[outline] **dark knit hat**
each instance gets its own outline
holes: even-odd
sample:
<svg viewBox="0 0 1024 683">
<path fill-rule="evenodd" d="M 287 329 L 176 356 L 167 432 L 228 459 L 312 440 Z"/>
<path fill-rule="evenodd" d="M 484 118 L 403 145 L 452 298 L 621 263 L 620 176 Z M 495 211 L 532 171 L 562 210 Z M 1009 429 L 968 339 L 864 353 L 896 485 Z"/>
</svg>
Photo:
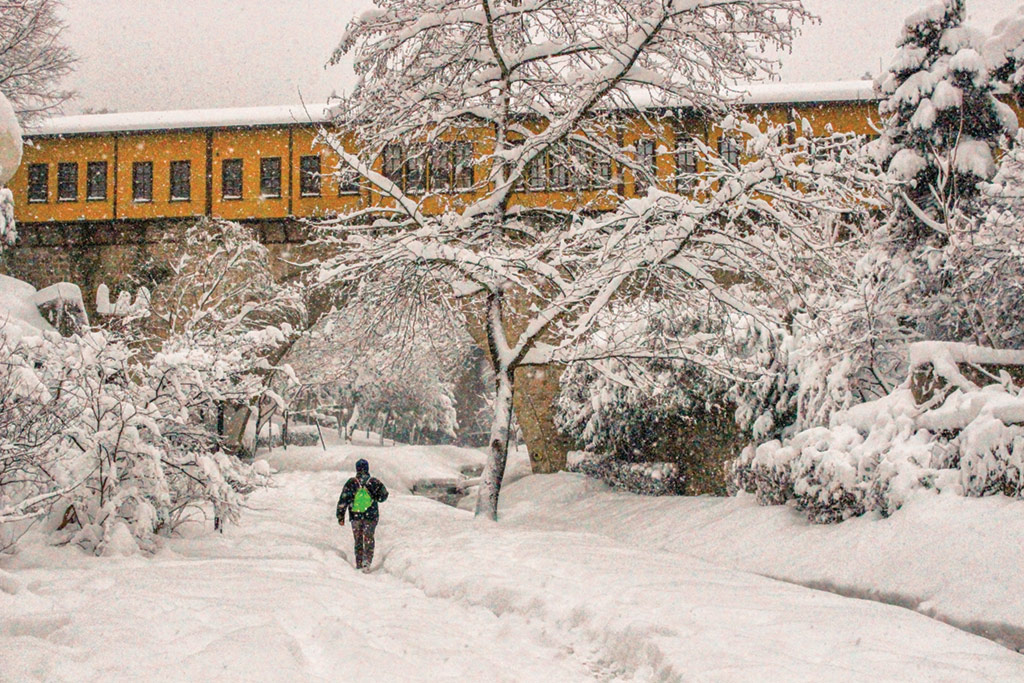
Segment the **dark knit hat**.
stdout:
<svg viewBox="0 0 1024 683">
<path fill-rule="evenodd" d="M 359 459 L 355 464 L 355 468 L 357 473 L 369 473 L 369 464 L 367 460 L 363 459 Z"/>
</svg>

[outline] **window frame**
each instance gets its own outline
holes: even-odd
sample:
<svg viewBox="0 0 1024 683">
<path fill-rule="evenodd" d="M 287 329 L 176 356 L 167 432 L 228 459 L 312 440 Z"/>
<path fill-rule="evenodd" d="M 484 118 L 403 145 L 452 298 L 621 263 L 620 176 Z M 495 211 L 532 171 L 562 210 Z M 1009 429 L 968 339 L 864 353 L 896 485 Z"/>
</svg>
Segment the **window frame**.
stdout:
<svg viewBox="0 0 1024 683">
<path fill-rule="evenodd" d="M 677 138 L 676 150 L 674 155 L 676 164 L 675 183 L 677 191 L 689 191 L 693 187 L 698 170 L 697 144 L 690 138 Z"/>
<path fill-rule="evenodd" d="M 303 155 L 299 157 L 300 191 L 300 197 L 307 198 L 322 197 L 322 161 L 320 155 Z M 316 165 L 315 171 L 306 168 L 308 162 L 315 161 Z"/>
<path fill-rule="evenodd" d="M 132 201 L 135 203 L 153 203 L 153 161 L 134 161 L 132 164 Z M 142 196 L 139 191 L 145 187 L 149 196 Z M 145 170 L 147 173 L 141 173 Z"/>
<path fill-rule="evenodd" d="M 402 145 L 398 143 L 388 143 L 383 149 L 381 153 L 382 175 L 404 191 L 404 178 L 405 174 L 404 157 L 404 151 Z"/>
<path fill-rule="evenodd" d="M 454 193 L 454 180 L 453 143 L 446 141 L 438 141 L 431 147 L 428 168 L 428 185 L 430 193 L 449 194 Z M 443 162 L 440 166 L 444 168 L 443 183 L 436 183 L 437 179 L 443 177 L 438 172 L 439 160 Z"/>
<path fill-rule="evenodd" d="M 168 189 L 169 195 L 169 202 L 191 202 L 191 160 L 173 160 L 169 162 L 169 185 Z M 186 170 L 184 181 L 186 192 L 184 196 L 175 194 L 176 185 L 176 181 L 181 181 L 180 177 L 176 177 L 176 169 L 180 169 L 184 166 Z"/>
<path fill-rule="evenodd" d="M 230 158 L 221 160 L 221 201 L 239 201 L 243 199 L 244 195 L 244 161 L 240 158 Z M 229 173 L 232 186 L 237 181 L 238 194 L 228 194 L 229 181 Z M 237 179 L 234 177 L 237 169 Z"/>
<path fill-rule="evenodd" d="M 569 151 L 564 149 L 558 149 L 560 153 L 549 157 L 548 180 L 549 190 L 561 192 L 572 190 L 574 183 L 573 174 L 570 161 L 564 160 Z"/>
<path fill-rule="evenodd" d="M 86 165 L 86 201 L 106 201 L 108 197 L 108 181 L 109 165 L 106 160 L 99 160 L 97 161 L 88 161 Z M 102 194 L 94 194 L 93 191 L 95 187 L 94 179 L 99 178 L 101 183 Z M 98 174 L 94 171 L 97 169 L 102 169 L 102 173 Z"/>
<path fill-rule="evenodd" d="M 717 144 L 717 150 L 719 158 L 724 162 L 734 167 L 739 167 L 742 155 L 744 146 L 741 141 L 734 135 L 724 134 L 719 137 Z"/>
<path fill-rule="evenodd" d="M 605 189 L 613 187 L 615 183 L 615 171 L 612 157 L 604 152 L 595 152 L 593 158 L 596 169 L 594 173 L 595 183 L 595 188 L 600 189 Z"/>
<path fill-rule="evenodd" d="M 338 167 L 336 178 L 337 178 L 338 194 L 339 197 L 350 196 L 357 196 L 361 194 L 362 186 L 358 173 L 350 166 L 343 164 Z"/>
<path fill-rule="evenodd" d="M 634 178 L 634 192 L 638 195 L 657 185 L 657 140 L 652 137 L 641 137 L 636 140 L 634 158 L 636 167 L 633 172 Z M 649 180 L 637 171 L 640 169 L 645 170 L 651 174 L 651 179 Z M 643 150 L 649 146 L 649 154 Z"/>
<path fill-rule="evenodd" d="M 60 203 L 72 203 L 78 201 L 78 183 L 79 177 L 78 170 L 79 162 L 58 162 L 57 167 L 57 201 Z M 70 194 L 65 194 L 65 190 L 70 188 Z"/>
<path fill-rule="evenodd" d="M 526 166 L 524 170 L 525 180 L 525 187 L 528 192 L 543 192 L 548 190 L 549 173 L 547 165 L 547 152 L 545 151 L 534 157 Z"/>
<path fill-rule="evenodd" d="M 580 189 L 598 190 L 610 188 L 613 184 L 612 160 L 609 155 L 588 144 L 577 143 L 577 162 L 584 171 L 580 178 L 579 185 Z"/>
<path fill-rule="evenodd" d="M 283 197 L 283 177 L 282 173 L 283 167 L 282 159 L 279 155 L 274 157 L 260 157 L 260 197 L 263 199 L 279 199 Z M 273 168 L 273 172 L 268 171 Z M 276 180 L 276 184 L 271 182 Z"/>
<path fill-rule="evenodd" d="M 412 195 L 422 195 L 427 193 L 428 179 L 428 150 L 420 145 L 406 146 L 407 154 L 405 161 L 405 193 Z"/>
<path fill-rule="evenodd" d="M 453 187 L 453 192 L 458 193 L 472 192 L 475 183 L 475 161 L 474 154 L 475 150 L 472 142 L 466 141 L 454 141 L 452 147 Z"/>
<path fill-rule="evenodd" d="M 30 203 L 39 203 L 41 204 L 49 202 L 49 163 L 34 163 L 29 165 L 28 169 L 27 188 L 27 201 Z M 34 195 L 34 190 L 42 189 L 42 196 Z M 42 170 L 42 182 L 40 186 L 39 181 L 39 171 Z"/>
</svg>

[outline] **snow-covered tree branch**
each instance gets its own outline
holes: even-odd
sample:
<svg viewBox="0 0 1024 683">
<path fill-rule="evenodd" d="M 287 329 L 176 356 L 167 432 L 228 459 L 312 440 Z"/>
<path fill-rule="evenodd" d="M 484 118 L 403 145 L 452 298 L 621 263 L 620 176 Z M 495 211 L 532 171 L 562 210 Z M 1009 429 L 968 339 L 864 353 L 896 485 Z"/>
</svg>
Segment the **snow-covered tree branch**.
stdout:
<svg viewBox="0 0 1024 683">
<path fill-rule="evenodd" d="M 432 290 L 448 300 L 463 300 L 488 349 L 496 378 L 495 416 L 491 436 L 491 458 L 477 512 L 495 519 L 506 457 L 516 370 L 527 365 L 580 360 L 581 343 L 597 329 L 603 310 L 642 291 L 664 299 L 699 300 L 764 321 L 776 312 L 735 294 L 729 285 L 743 279 L 782 303 L 803 295 L 814 271 L 828 270 L 828 251 L 837 240 L 821 229 L 865 208 L 867 173 L 843 174 L 811 162 L 807 145 L 793 145 L 780 128 L 729 118 L 723 124 L 731 134 L 748 138 L 755 161 L 739 168 L 701 146 L 706 171 L 689 194 L 668 193 L 628 136 L 647 131 L 683 130 L 673 107 L 687 107 L 707 115 L 727 112 L 738 84 L 769 75 L 772 64 L 758 55 L 767 46 L 787 47 L 797 22 L 808 17 L 798 1 L 652 2 L 625 0 L 518 2 L 454 0 L 388 0 L 350 24 L 334 58 L 354 52 L 359 84 L 336 108 L 336 129 L 321 131 L 321 140 L 339 155 L 343 174 L 357 175 L 383 198 L 384 207 L 369 224 L 365 213 L 324 224 L 325 239 L 337 249 L 321 266 L 321 282 L 349 282 L 361 288 Z M 563 168 L 578 199 L 572 212 L 533 210 L 515 195 L 541 171 Z M 614 189 L 614 174 L 650 188 L 646 196 L 623 202 Z M 616 211 L 593 214 L 604 203 Z"/>
<path fill-rule="evenodd" d="M 65 26 L 58 15 L 60 0 L 9 0 L 0 6 L 0 91 L 9 98 L 22 121 L 26 122 L 53 112 L 70 97 L 72 93 L 59 89 L 60 81 L 70 72 L 75 60 L 74 54 L 60 41 Z"/>
</svg>

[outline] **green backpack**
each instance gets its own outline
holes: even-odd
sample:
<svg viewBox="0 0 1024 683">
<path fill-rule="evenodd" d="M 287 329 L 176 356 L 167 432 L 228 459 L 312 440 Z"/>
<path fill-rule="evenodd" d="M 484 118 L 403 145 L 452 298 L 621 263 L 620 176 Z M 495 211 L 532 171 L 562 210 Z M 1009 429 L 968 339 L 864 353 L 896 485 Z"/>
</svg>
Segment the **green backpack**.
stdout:
<svg viewBox="0 0 1024 683">
<path fill-rule="evenodd" d="M 369 509 L 374 502 L 372 496 L 364 485 L 360 485 L 355 494 L 351 506 L 352 512 L 357 513 L 362 513 Z"/>
</svg>

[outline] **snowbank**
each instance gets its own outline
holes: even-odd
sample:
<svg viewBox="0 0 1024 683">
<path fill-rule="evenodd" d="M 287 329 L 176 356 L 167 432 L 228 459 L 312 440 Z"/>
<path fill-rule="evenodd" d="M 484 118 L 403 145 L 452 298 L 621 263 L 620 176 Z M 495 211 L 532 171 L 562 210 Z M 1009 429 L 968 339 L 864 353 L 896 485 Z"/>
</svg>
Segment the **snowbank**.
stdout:
<svg viewBox="0 0 1024 683">
<path fill-rule="evenodd" d="M 477 521 L 471 514 L 402 492 L 398 485 L 436 468 L 453 474 L 470 454 L 445 447 L 377 448 L 341 445 L 316 458 L 318 449 L 277 451 L 270 457 L 282 468 L 273 487 L 254 492 L 242 523 L 219 534 L 175 539 L 153 558 L 90 558 L 71 549 L 32 545 L 16 557 L 0 558 L 0 652 L 4 652 L 4 671 L 21 680 L 171 679 L 337 680 L 350 674 L 354 660 L 381 681 L 929 680 L 1017 680 L 1024 677 L 1024 658 L 993 643 L 898 607 L 827 594 L 748 573 L 911 596 L 918 611 L 944 616 L 963 604 L 967 619 L 1022 621 L 1024 593 L 1014 541 L 1022 527 L 1015 503 L 940 496 L 913 500 L 894 518 L 826 527 L 811 525 L 789 507 L 761 508 L 750 498 L 648 498 L 610 491 L 602 485 L 572 474 L 528 476 L 505 487 L 501 524 Z M 350 569 L 352 533 L 334 523 L 334 503 L 352 462 L 362 455 L 395 493 L 382 506 L 374 573 L 367 576 Z"/>
<path fill-rule="evenodd" d="M 847 595 L 904 606 L 1024 652 L 1024 573 L 1019 562 L 1024 555 L 1024 502 L 999 495 L 981 499 L 921 492 L 907 501 L 898 513 L 886 519 L 872 514 L 837 525 L 813 525 L 791 506 L 761 507 L 749 494 L 731 498 L 697 497 L 648 498 L 611 490 L 579 475 L 530 476 L 505 488 L 502 513 L 520 525 L 597 533 L 630 544 L 643 551 L 684 552 L 717 564 Z"/>
<path fill-rule="evenodd" d="M 5 185 L 14 175 L 20 165 L 23 152 L 22 132 L 14 111 L 10 103 L 4 95 L 0 92 L 0 186 Z"/>
<path fill-rule="evenodd" d="M 0 324 L 3 333 L 10 341 L 16 341 L 26 333 L 36 333 L 44 331 L 53 331 L 53 327 L 41 316 L 35 302 L 37 291 L 33 286 L 23 281 L 4 275 L 0 275 Z"/>
</svg>

